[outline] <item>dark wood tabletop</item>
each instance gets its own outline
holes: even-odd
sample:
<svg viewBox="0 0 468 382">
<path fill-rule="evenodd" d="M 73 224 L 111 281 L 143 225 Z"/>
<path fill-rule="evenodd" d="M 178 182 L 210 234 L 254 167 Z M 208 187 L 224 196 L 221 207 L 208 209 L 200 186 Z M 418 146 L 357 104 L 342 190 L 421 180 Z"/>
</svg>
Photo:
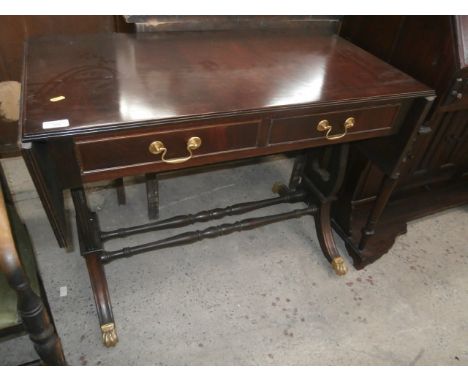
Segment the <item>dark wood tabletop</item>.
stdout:
<svg viewBox="0 0 468 382">
<path fill-rule="evenodd" d="M 430 89 L 410 77 L 337 36 L 318 36 L 301 30 L 257 31 L 226 31 L 144 34 L 139 35 L 109 34 L 81 36 L 56 36 L 30 40 L 26 46 L 22 113 L 23 141 L 106 130 L 110 128 L 154 125 L 170 121 L 186 120 L 209 115 L 224 115 L 292 108 L 296 106 L 349 103 L 355 101 L 421 96 L 433 94 Z"/>
</svg>

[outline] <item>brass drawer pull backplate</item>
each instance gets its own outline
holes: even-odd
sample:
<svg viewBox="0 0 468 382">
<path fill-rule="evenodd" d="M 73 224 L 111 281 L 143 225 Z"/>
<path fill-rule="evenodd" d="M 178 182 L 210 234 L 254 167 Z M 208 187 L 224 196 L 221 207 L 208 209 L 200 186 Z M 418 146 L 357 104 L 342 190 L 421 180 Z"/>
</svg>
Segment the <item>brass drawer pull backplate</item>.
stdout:
<svg viewBox="0 0 468 382">
<path fill-rule="evenodd" d="M 167 150 L 163 142 L 159 141 L 153 141 L 149 146 L 149 150 L 152 154 L 157 155 L 161 154 L 161 160 L 166 163 L 171 164 L 177 164 L 185 162 L 192 158 L 193 154 L 192 151 L 197 149 L 201 146 L 202 142 L 201 138 L 197 137 L 191 137 L 187 142 L 187 151 L 189 152 L 189 156 L 171 159 L 166 159 L 165 157 Z"/>
<path fill-rule="evenodd" d="M 344 132 L 341 134 L 336 134 L 330 135 L 332 128 L 328 120 L 322 120 L 318 123 L 317 127 L 317 131 L 322 132 L 326 131 L 327 132 L 325 137 L 329 140 L 334 140 L 339 139 L 343 137 L 347 134 L 347 130 L 353 127 L 355 123 L 355 118 L 351 117 L 350 117 L 345 120 L 344 125 Z"/>
</svg>

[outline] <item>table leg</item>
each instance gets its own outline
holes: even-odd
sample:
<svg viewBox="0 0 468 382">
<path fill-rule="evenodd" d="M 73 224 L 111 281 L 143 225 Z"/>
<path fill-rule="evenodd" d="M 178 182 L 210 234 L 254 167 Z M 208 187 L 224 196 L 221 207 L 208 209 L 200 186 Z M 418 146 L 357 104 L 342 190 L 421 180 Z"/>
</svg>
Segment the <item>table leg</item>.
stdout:
<svg viewBox="0 0 468 382">
<path fill-rule="evenodd" d="M 107 347 L 115 346 L 118 341 L 109 293 L 108 288 L 107 281 L 104 270 L 104 266 L 100 259 L 98 254 L 93 254 L 85 256 L 88 271 L 93 292 L 101 330 L 103 343 Z"/>
<path fill-rule="evenodd" d="M 121 205 L 125 205 L 126 203 L 126 199 L 125 188 L 123 180 L 123 178 L 119 178 L 114 181 L 114 183 L 116 188 L 118 204 Z"/>
<path fill-rule="evenodd" d="M 150 220 L 157 219 L 159 216 L 159 196 L 158 177 L 156 173 L 148 173 L 145 175 L 146 181 L 147 202 L 148 206 L 148 216 Z"/>
<path fill-rule="evenodd" d="M 107 282 L 104 270 L 104 266 L 100 258 L 103 251 L 102 244 L 99 235 L 99 228 L 96 215 L 88 208 L 85 192 L 82 188 L 71 190 L 72 197 L 75 207 L 77 227 L 81 253 L 85 258 L 88 271 L 93 292 L 102 335 L 103 342 L 106 347 L 115 346 L 118 341 Z"/>
<path fill-rule="evenodd" d="M 375 233 L 375 227 L 378 222 L 389 199 L 398 181 L 398 177 L 390 177 L 385 174 L 384 180 L 382 182 L 376 201 L 375 201 L 365 226 L 362 231 L 362 235 L 359 244 L 359 250 L 364 250 L 368 241 Z"/>
<path fill-rule="evenodd" d="M 301 153 L 296 156 L 291 174 L 288 188 L 292 191 L 295 191 L 301 183 L 302 182 L 302 178 L 306 163 L 307 163 L 307 156 L 305 153 Z"/>
<path fill-rule="evenodd" d="M 313 198 L 318 201 L 318 213 L 314 215 L 317 236 L 323 253 L 332 266 L 337 275 L 345 275 L 348 271 L 344 260 L 339 253 L 334 240 L 331 222 L 331 210 L 332 202 L 337 199 L 337 194 L 343 182 L 346 169 L 349 148 L 349 144 L 342 144 L 321 149 L 310 150 L 307 155 L 307 162 L 302 174 L 303 184 L 311 193 Z"/>
<path fill-rule="evenodd" d="M 333 269 L 337 275 L 345 275 L 347 272 L 347 268 L 343 258 L 340 255 L 338 251 L 333 237 L 330 214 L 331 206 L 331 201 L 327 201 L 319 205 L 318 209 L 318 213 L 314 215 L 317 236 L 323 253 L 331 264 Z"/>
</svg>

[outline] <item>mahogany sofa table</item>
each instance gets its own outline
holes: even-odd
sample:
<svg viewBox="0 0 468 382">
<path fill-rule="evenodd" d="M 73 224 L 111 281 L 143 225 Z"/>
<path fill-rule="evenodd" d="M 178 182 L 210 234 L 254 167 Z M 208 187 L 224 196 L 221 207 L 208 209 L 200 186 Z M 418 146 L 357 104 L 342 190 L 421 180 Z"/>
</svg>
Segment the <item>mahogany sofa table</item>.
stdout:
<svg viewBox="0 0 468 382">
<path fill-rule="evenodd" d="M 346 266 L 333 241 L 329 209 L 342 182 L 346 169 L 348 142 L 367 140 L 370 158 L 388 170 L 389 180 L 393 179 L 433 100 L 434 92 L 410 77 L 337 36 L 323 35 L 302 30 L 289 29 L 273 31 L 249 30 L 130 35 L 57 36 L 28 41 L 25 51 L 21 121 L 23 155 L 59 244 L 67 248 L 71 242 L 66 223 L 63 190 L 70 189 L 74 203 L 81 253 L 86 260 L 105 346 L 116 345 L 117 337 L 103 264 L 111 260 L 161 248 L 188 243 L 305 215 L 314 215 L 318 238 L 324 254 L 338 274 L 346 274 Z M 88 207 L 83 186 L 86 182 L 114 179 L 144 173 L 155 173 L 292 151 L 298 152 L 289 185 L 275 185 L 276 197 L 152 222 L 106 232 L 101 231 L 96 214 Z M 189 232 L 116 251 L 105 250 L 104 241 L 139 233 L 166 229 L 243 213 L 280 203 L 302 203 L 301 207 L 285 213 L 258 217 Z M 377 200 L 369 221 L 369 233 L 382 210 L 388 195 L 384 192 Z"/>
</svg>

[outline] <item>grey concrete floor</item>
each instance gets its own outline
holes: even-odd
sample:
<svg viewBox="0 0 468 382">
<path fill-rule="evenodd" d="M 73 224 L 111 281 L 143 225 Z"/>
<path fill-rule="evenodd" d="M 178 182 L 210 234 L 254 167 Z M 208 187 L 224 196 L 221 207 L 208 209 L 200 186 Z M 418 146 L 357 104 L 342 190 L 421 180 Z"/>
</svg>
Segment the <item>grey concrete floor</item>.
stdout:
<svg viewBox="0 0 468 382">
<path fill-rule="evenodd" d="M 99 328 L 85 264 L 77 249 L 67 252 L 57 246 L 43 210 L 21 159 L 2 160 L 20 212 L 31 233 L 52 311 L 68 362 L 73 365 L 418 365 L 468 365 L 468 310 L 466 306 L 468 291 L 468 207 L 457 208 L 410 223 L 407 234 L 399 238 L 390 252 L 377 262 L 361 271 L 351 269 L 345 277 L 336 277 L 321 253 L 315 236 L 313 217 L 305 217 L 194 244 L 140 255 L 110 263 L 106 269 L 119 339 L 118 347 L 107 349 L 101 345 Z M 271 184 L 278 180 L 287 181 L 292 164 L 288 158 L 275 157 L 235 167 L 218 167 L 210 171 L 164 177 L 160 183 L 161 201 L 160 218 L 271 196 Z M 89 189 L 90 204 L 98 213 L 103 229 L 146 222 L 145 188 L 139 179 L 126 179 L 127 205 L 118 207 L 114 190 L 102 183 Z M 35 357 L 27 340 L 23 338 L 0 343 L 0 364 L 17 364 Z M 125 241 L 131 245 L 187 229 L 141 235 Z M 276 206 L 264 210 L 271 213 L 289 210 L 290 206 Z M 108 244 L 108 249 L 121 247 L 123 240 Z M 59 297 L 62 286 L 67 286 L 67 296 Z M 345 253 L 342 242 L 337 238 L 341 251 Z M 221 221 L 234 221 L 240 218 L 228 218 Z"/>
</svg>

